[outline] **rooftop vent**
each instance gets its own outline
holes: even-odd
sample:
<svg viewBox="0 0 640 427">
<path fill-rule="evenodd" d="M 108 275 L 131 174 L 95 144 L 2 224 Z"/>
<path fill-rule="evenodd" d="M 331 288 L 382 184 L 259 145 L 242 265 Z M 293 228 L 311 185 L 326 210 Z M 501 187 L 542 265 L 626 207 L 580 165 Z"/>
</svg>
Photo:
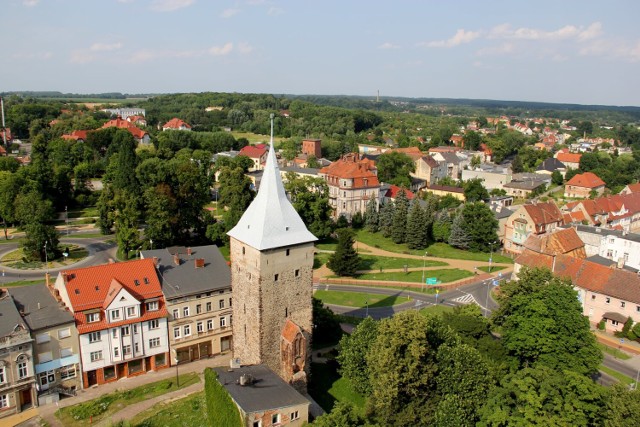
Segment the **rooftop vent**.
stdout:
<svg viewBox="0 0 640 427">
<path fill-rule="evenodd" d="M 75 290 L 75 294 L 79 295 L 80 293 L 79 289 L 76 288 Z"/>
<path fill-rule="evenodd" d="M 255 381 L 255 379 L 252 375 L 248 374 L 244 374 L 240 376 L 239 380 L 239 384 L 242 386 L 248 386 L 252 385 Z"/>
<path fill-rule="evenodd" d="M 134 279 L 134 282 L 135 286 L 139 286 L 140 284 L 139 280 L 138 279 Z"/>
<path fill-rule="evenodd" d="M 179 256 L 178 255 L 177 253 L 173 258 L 174 262 L 176 265 L 180 265 L 181 264 L 181 260 Z"/>
<path fill-rule="evenodd" d="M 148 278 L 147 277 L 143 277 L 145 278 L 143 279 L 145 284 L 149 284 L 150 283 Z"/>
</svg>

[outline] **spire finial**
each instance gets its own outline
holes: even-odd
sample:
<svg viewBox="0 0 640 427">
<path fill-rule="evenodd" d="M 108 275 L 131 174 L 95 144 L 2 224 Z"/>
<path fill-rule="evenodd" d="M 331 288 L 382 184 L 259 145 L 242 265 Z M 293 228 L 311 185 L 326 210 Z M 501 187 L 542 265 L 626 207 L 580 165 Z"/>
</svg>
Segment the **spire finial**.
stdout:
<svg viewBox="0 0 640 427">
<path fill-rule="evenodd" d="M 270 114 L 271 130 L 270 141 L 270 145 L 273 146 L 274 125 L 274 114 L 272 113 Z"/>
</svg>

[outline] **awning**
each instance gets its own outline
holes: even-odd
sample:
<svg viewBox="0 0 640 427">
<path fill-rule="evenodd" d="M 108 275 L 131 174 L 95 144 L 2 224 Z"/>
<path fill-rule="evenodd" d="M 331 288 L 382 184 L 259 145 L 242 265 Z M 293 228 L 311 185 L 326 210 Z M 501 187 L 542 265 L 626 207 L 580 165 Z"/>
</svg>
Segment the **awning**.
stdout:
<svg viewBox="0 0 640 427">
<path fill-rule="evenodd" d="M 603 318 L 612 320 L 616 321 L 620 323 L 624 323 L 627 321 L 628 317 L 616 312 L 607 312 L 603 314 Z"/>
</svg>

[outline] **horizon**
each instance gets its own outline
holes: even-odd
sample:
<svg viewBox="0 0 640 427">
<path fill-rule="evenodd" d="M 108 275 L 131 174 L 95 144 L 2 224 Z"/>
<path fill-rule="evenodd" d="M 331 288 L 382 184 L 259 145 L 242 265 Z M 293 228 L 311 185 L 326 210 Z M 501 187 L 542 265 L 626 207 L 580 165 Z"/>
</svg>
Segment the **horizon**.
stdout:
<svg viewBox="0 0 640 427">
<path fill-rule="evenodd" d="M 620 0 L 612 7 L 596 0 L 555 2 L 544 0 L 535 5 L 498 0 L 486 2 L 459 1 L 451 4 L 434 1 L 404 4 L 327 1 L 320 4 L 302 4 L 288 0 L 253 0 L 211 3 L 197 0 L 114 0 L 101 2 L 10 0 L 5 8 L 6 19 L 0 29 L 9 66 L 0 68 L 0 92 L 45 91 L 81 94 L 117 93 L 160 94 L 212 92 L 362 97 L 392 98 L 470 100 L 628 107 L 640 106 L 640 88 L 632 79 L 640 70 L 640 31 L 634 22 L 640 11 L 640 2 Z"/>
</svg>

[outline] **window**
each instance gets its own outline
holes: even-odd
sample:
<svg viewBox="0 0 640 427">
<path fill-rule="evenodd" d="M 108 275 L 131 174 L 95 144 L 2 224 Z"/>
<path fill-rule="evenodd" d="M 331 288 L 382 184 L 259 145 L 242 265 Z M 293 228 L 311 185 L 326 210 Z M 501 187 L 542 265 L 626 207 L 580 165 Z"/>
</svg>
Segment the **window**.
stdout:
<svg viewBox="0 0 640 427">
<path fill-rule="evenodd" d="M 36 335 L 36 343 L 40 344 L 41 343 L 45 343 L 50 341 L 50 337 L 49 333 L 42 333 L 44 334 L 40 334 Z"/>
<path fill-rule="evenodd" d="M 118 335 L 118 330 L 119 329 L 116 328 L 112 329 L 112 337 L 113 339 L 117 339 Z"/>
<path fill-rule="evenodd" d="M 39 353 L 38 356 L 38 363 L 45 363 L 50 361 L 53 360 L 53 356 L 51 351 L 49 351 L 47 352 Z"/>
<path fill-rule="evenodd" d="M 40 383 L 43 387 L 44 391 L 50 387 L 48 385 L 55 382 L 55 374 L 53 370 L 49 370 L 51 371 L 44 372 L 40 374 L 39 375 L 40 379 Z"/>
<path fill-rule="evenodd" d="M 279 276 L 280 275 L 276 274 L 274 276 L 274 281 L 278 281 Z"/>
<path fill-rule="evenodd" d="M 606 297 L 605 300 L 606 303 L 609 304 L 611 300 L 611 299 L 610 297 Z"/>
<path fill-rule="evenodd" d="M 607 255 L 605 255 L 609 258 L 612 258 L 613 256 L 613 250 L 609 249 L 608 251 L 607 249 Z"/>
<path fill-rule="evenodd" d="M 111 310 L 110 312 L 110 315 L 111 321 L 120 320 L 121 317 L 119 308 L 115 310 Z"/>
<path fill-rule="evenodd" d="M 98 312 L 94 313 L 92 313 L 86 314 L 86 321 L 87 323 L 91 323 L 100 321 L 100 313 Z"/>
<path fill-rule="evenodd" d="M 131 354 L 131 345 L 124 345 L 123 348 L 123 355 L 126 356 Z"/>
<path fill-rule="evenodd" d="M 148 311 L 157 311 L 158 309 L 158 301 L 151 301 L 146 304 L 147 310 Z"/>
<path fill-rule="evenodd" d="M 120 357 L 119 347 L 114 347 L 113 351 L 114 355 L 114 357 L 118 358 L 119 357 Z"/>
<path fill-rule="evenodd" d="M 204 327 L 203 322 L 198 322 L 197 325 L 197 333 L 201 333 L 204 332 Z"/>
<path fill-rule="evenodd" d="M 61 348 L 60 350 L 60 354 L 61 358 L 69 357 L 73 355 L 73 351 L 71 347 L 66 347 L 68 348 Z"/>
<path fill-rule="evenodd" d="M 619 325 L 619 322 L 615 320 L 611 320 L 612 325 L 615 326 Z"/>
<path fill-rule="evenodd" d="M 592 300 L 596 300 L 596 295 L 592 295 L 591 298 Z"/>
<path fill-rule="evenodd" d="M 299 277 L 300 270 L 298 269 L 296 269 L 295 272 L 295 277 Z"/>
<path fill-rule="evenodd" d="M 290 254 L 290 249 L 286 249 L 286 256 L 289 256 Z"/>
<path fill-rule="evenodd" d="M 636 306 L 636 311 L 639 312 L 640 312 L 640 306 Z"/>
<path fill-rule="evenodd" d="M 5 383 L 6 379 L 5 367 L 0 367 L 0 384 Z"/>
<path fill-rule="evenodd" d="M 127 317 L 135 317 L 137 316 L 136 311 L 136 307 L 127 307 Z"/>
<path fill-rule="evenodd" d="M 148 326 L 150 330 L 157 329 L 159 328 L 159 320 L 157 319 L 155 319 L 148 322 Z"/>
<path fill-rule="evenodd" d="M 223 328 L 221 327 L 226 327 L 226 317 L 222 316 L 224 317 L 220 317 L 220 327 Z"/>
<path fill-rule="evenodd" d="M 121 333 L 123 337 L 125 336 L 129 336 L 130 334 L 130 328 L 127 324 L 127 326 L 123 326 L 121 329 Z"/>
<path fill-rule="evenodd" d="M 213 319 L 209 319 L 208 321 L 207 319 L 207 330 L 209 330 L 209 331 L 214 329 Z"/>
<path fill-rule="evenodd" d="M 223 299 L 219 300 L 219 307 L 220 309 L 224 309 L 225 305 L 225 303 Z"/>
<path fill-rule="evenodd" d="M 190 325 L 184 325 L 183 330 L 184 336 L 190 336 L 191 334 L 191 332 Z"/>
<path fill-rule="evenodd" d="M 272 424 L 276 424 L 280 423 L 280 414 L 273 414 L 272 417 Z"/>
<path fill-rule="evenodd" d="M 623 308 L 625 307 L 626 303 L 623 301 L 620 302 L 620 307 Z"/>
<path fill-rule="evenodd" d="M 164 353 L 160 353 L 162 354 L 155 355 L 155 366 L 162 366 L 166 364 L 166 360 L 165 355 Z"/>
<path fill-rule="evenodd" d="M 89 334 L 89 343 L 92 343 L 101 341 L 101 333 L 100 331 L 96 331 Z"/>
<path fill-rule="evenodd" d="M 206 305 L 206 311 L 209 312 L 212 310 L 212 304 L 211 302 L 207 302 Z"/>
<path fill-rule="evenodd" d="M 197 304 L 196 307 L 196 314 L 200 314 L 202 311 L 202 306 L 201 304 Z"/>
<path fill-rule="evenodd" d="M 160 338 L 153 338 L 149 340 L 149 347 L 151 348 L 155 348 L 160 346 Z"/>
<path fill-rule="evenodd" d="M 60 368 L 59 372 L 60 374 L 60 379 L 63 380 L 74 378 L 76 377 L 76 372 L 75 365 L 71 365 L 69 366 Z"/>
<path fill-rule="evenodd" d="M 180 329 L 179 327 L 175 327 L 174 330 L 174 338 L 180 338 L 181 336 Z"/>
<path fill-rule="evenodd" d="M 253 427 L 262 427 L 262 425 L 261 420 L 258 420 L 253 422 Z"/>
<path fill-rule="evenodd" d="M 135 341 L 137 342 L 134 342 L 134 353 L 138 353 L 140 352 L 139 347 L 139 342 Z"/>
<path fill-rule="evenodd" d="M 100 349 L 99 351 L 91 352 L 90 354 L 90 358 L 91 362 L 102 360 L 103 356 L 102 357 L 102 352 Z"/>
<path fill-rule="evenodd" d="M 62 329 L 58 330 L 58 338 L 61 339 L 67 338 L 71 336 L 70 328 L 64 328 L 66 329 Z"/>
<path fill-rule="evenodd" d="M 174 319 L 178 319 L 179 317 L 179 309 L 174 309 L 173 312 L 173 317 Z"/>
<path fill-rule="evenodd" d="M 183 315 L 184 317 L 188 317 L 189 315 L 189 307 L 187 306 L 188 307 L 183 307 Z"/>
<path fill-rule="evenodd" d="M 232 307 L 232 298 L 229 298 L 229 307 Z"/>
<path fill-rule="evenodd" d="M 299 411 L 295 411 L 290 414 L 290 418 L 292 421 L 298 419 L 299 417 Z"/>
<path fill-rule="evenodd" d="M 139 331 L 138 330 L 138 324 L 134 324 L 133 327 L 133 334 L 136 335 L 137 335 Z"/>
</svg>

